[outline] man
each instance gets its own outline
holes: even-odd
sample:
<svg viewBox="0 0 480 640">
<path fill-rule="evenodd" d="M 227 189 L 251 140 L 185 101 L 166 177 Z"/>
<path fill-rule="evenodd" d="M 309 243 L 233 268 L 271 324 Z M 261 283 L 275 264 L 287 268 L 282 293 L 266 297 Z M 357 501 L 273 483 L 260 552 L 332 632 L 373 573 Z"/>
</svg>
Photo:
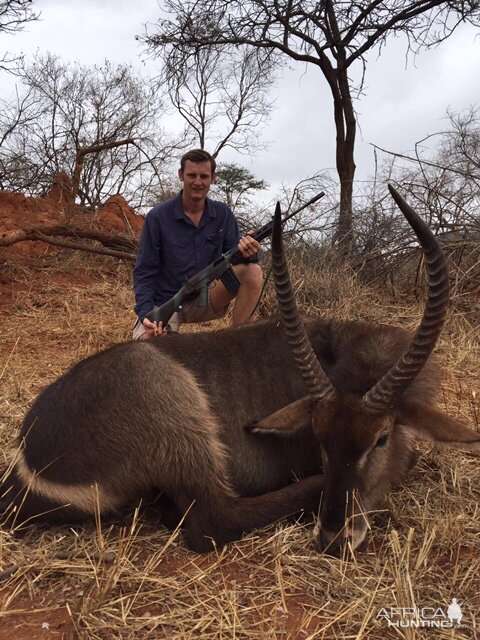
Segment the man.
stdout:
<svg viewBox="0 0 480 640">
<path fill-rule="evenodd" d="M 207 306 L 199 306 L 198 294 L 186 301 L 169 322 L 172 331 L 178 331 L 182 322 L 201 322 L 224 316 L 231 301 L 235 298 L 232 323 L 235 327 L 248 322 L 260 295 L 263 278 L 257 255 L 261 245 L 250 236 L 240 237 L 238 226 L 231 210 L 224 204 L 207 198 L 210 187 L 215 181 L 216 163 L 212 156 L 203 150 L 191 150 L 182 157 L 178 175 L 183 184 L 183 189 L 178 196 L 155 207 L 147 214 L 134 270 L 135 309 L 138 319 L 134 329 L 133 339 L 145 339 L 163 333 L 161 323 L 152 322 L 145 317 L 152 309 L 170 299 L 180 288 L 184 281 L 221 256 L 225 251 L 238 244 L 242 257 L 242 263 L 233 265 L 233 269 L 241 284 L 236 295 L 231 295 L 219 280 L 214 281 L 209 289 Z"/>
</svg>

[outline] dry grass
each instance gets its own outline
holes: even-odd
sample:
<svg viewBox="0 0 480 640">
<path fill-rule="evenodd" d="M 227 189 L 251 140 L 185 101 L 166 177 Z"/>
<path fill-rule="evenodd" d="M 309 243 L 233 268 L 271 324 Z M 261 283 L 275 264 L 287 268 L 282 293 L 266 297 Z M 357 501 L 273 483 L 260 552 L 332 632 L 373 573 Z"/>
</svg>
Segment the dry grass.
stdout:
<svg viewBox="0 0 480 640">
<path fill-rule="evenodd" d="M 46 638 L 199 639 L 349 639 L 480 638 L 480 517 L 479 460 L 471 453 L 440 451 L 422 444 L 422 457 L 403 487 L 392 494 L 384 510 L 374 516 L 367 546 L 348 558 L 335 559 L 316 553 L 311 544 L 311 525 L 279 524 L 251 535 L 219 552 L 200 557 L 184 549 L 179 532 L 173 534 L 136 514 L 122 522 L 79 528 L 30 529 L 23 533 L 0 531 L 1 608 L 0 613 L 0 639 Z M 134 321 L 128 268 L 104 258 L 63 255 L 36 259 L 30 268 L 11 262 L 3 271 L 22 285 L 3 312 L 0 364 L 0 436 L 5 460 L 27 405 L 38 391 L 78 359 L 129 336 Z M 409 300 L 393 304 L 357 282 L 350 273 L 340 278 L 326 270 L 296 277 L 298 289 L 318 292 L 302 301 L 305 312 L 320 308 L 337 317 L 363 318 L 414 327 L 421 308 Z M 479 358 L 478 329 L 459 313 L 451 315 L 439 349 L 446 371 L 441 403 L 453 414 L 479 429 Z M 376 617 L 383 607 L 447 607 L 453 596 L 459 599 L 465 615 L 458 629 L 389 629 L 384 619 Z"/>
</svg>

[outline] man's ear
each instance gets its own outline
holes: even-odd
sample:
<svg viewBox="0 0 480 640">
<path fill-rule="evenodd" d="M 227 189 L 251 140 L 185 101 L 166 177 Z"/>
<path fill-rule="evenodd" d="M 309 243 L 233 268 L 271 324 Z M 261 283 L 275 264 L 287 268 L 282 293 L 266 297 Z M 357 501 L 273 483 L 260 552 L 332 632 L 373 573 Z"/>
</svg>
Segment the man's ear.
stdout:
<svg viewBox="0 0 480 640">
<path fill-rule="evenodd" d="M 246 425 L 244 429 L 249 432 L 255 434 L 285 436 L 291 435 L 303 429 L 311 427 L 312 420 L 313 400 L 309 397 L 305 397 L 288 405 L 260 421 Z"/>
<path fill-rule="evenodd" d="M 415 434 L 424 439 L 432 441 L 440 445 L 450 446 L 458 448 L 473 449 L 480 449 L 480 432 L 471 429 L 459 421 L 448 416 L 439 410 L 420 401 L 414 400 L 406 400 L 399 406 L 399 422 L 412 430 Z"/>
<path fill-rule="evenodd" d="M 184 180 L 184 171 L 180 168 L 178 171 L 178 177 L 181 182 L 185 181 Z"/>
<path fill-rule="evenodd" d="M 211 184 L 215 184 L 216 183 L 217 175 L 216 173 L 213 173 L 211 181 Z"/>
</svg>

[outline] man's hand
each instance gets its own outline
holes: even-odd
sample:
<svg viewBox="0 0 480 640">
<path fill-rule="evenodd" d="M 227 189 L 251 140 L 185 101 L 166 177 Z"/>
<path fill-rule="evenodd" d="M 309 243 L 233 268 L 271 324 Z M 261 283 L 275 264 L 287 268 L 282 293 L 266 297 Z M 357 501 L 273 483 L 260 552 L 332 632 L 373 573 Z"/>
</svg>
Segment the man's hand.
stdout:
<svg viewBox="0 0 480 640">
<path fill-rule="evenodd" d="M 148 318 L 144 318 L 143 323 L 144 328 L 145 326 L 146 332 L 145 337 L 153 337 L 159 335 L 167 335 L 167 331 L 164 328 L 162 322 L 151 322 Z"/>
<path fill-rule="evenodd" d="M 261 248 L 259 242 L 252 237 L 252 236 L 247 234 L 247 235 L 241 238 L 239 242 L 238 247 L 241 253 L 243 258 L 249 259 L 256 255 Z M 254 233 L 253 230 L 248 233 Z"/>
</svg>

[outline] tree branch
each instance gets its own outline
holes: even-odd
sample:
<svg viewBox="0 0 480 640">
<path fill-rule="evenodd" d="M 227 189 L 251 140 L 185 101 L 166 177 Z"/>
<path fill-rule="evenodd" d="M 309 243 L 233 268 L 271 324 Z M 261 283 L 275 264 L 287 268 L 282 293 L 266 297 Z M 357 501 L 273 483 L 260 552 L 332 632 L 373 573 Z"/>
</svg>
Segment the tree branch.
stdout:
<svg viewBox="0 0 480 640">
<path fill-rule="evenodd" d="M 0 235 L 0 247 L 6 247 L 24 241 L 41 241 L 51 245 L 98 254 L 106 255 L 131 261 L 135 260 L 135 255 L 136 243 L 130 239 L 118 234 L 113 235 L 94 230 L 89 230 L 78 227 L 67 227 L 59 225 L 46 225 L 42 226 L 27 227 L 13 231 L 7 232 Z M 117 246 L 124 247 L 126 251 L 121 251 L 109 248 L 96 247 L 74 242 L 52 239 L 57 236 L 81 238 L 97 241 L 107 247 Z"/>
</svg>

